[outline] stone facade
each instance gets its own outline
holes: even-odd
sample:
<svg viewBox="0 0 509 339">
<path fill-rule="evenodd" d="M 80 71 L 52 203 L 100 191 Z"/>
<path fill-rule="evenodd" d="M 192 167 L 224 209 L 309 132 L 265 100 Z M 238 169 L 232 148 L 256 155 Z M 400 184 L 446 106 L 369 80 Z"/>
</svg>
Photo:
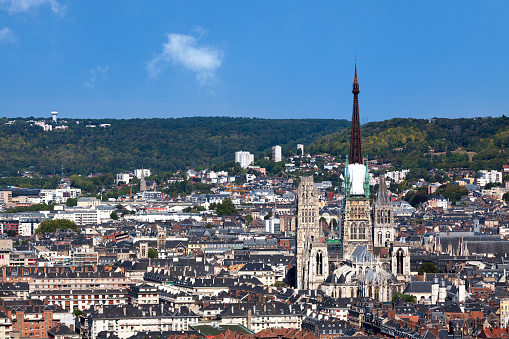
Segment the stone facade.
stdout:
<svg viewBox="0 0 509 339">
<path fill-rule="evenodd" d="M 318 193 L 314 185 L 314 181 L 312 177 L 301 177 L 301 182 L 298 189 L 297 220 L 297 288 L 301 290 L 306 289 L 318 289 L 329 274 L 327 243 L 319 223 Z"/>
</svg>

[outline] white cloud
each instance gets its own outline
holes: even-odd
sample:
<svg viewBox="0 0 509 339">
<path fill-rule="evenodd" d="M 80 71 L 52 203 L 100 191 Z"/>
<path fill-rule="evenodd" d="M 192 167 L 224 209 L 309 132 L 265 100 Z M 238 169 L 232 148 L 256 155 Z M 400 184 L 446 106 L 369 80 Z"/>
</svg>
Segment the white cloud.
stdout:
<svg viewBox="0 0 509 339">
<path fill-rule="evenodd" d="M 159 75 L 166 64 L 170 62 L 174 65 L 180 65 L 196 74 L 196 78 L 200 85 L 212 84 L 216 78 L 215 72 L 221 65 L 224 53 L 218 48 L 198 44 L 198 40 L 192 36 L 172 33 L 167 34 L 168 41 L 163 44 L 163 51 L 157 55 L 148 63 L 147 67 L 150 77 L 156 77 Z"/>
<path fill-rule="evenodd" d="M 55 0 L 0 0 L 0 6 L 3 8 L 8 10 L 10 14 L 23 13 L 28 12 L 32 8 L 38 7 L 42 5 L 49 5 L 51 9 L 54 13 L 63 15 L 65 13 L 66 7 L 61 5 L 60 3 Z"/>
<path fill-rule="evenodd" d="M 107 73 L 109 69 L 108 65 L 104 66 L 99 66 L 89 71 L 89 77 L 87 81 L 85 81 L 84 86 L 90 89 L 94 89 L 96 84 L 99 83 L 106 81 Z"/>
<path fill-rule="evenodd" d="M 12 32 L 9 28 L 2 28 L 4 29 L 0 29 L 0 42 L 14 42 L 16 39 L 15 35 Z"/>
</svg>

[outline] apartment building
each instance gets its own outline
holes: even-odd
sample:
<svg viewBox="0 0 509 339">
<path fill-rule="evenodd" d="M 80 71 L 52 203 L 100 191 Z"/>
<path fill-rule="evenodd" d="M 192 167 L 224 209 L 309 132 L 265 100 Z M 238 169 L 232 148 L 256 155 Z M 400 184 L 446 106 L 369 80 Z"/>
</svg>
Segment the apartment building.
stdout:
<svg viewBox="0 0 509 339">
<path fill-rule="evenodd" d="M 126 304 L 128 299 L 126 289 L 57 289 L 55 290 L 41 290 L 35 291 L 31 294 L 31 298 L 49 302 L 50 304 L 57 305 L 66 310 L 71 311 L 75 309 L 84 310 L 88 309 L 90 306 L 100 304 L 117 306 Z"/>
<path fill-rule="evenodd" d="M 72 314 L 55 305 L 50 305 L 38 300 L 28 300 L 24 301 L 16 300 L 14 301 L 2 301 L 0 305 L 0 310 L 7 318 L 0 317 L 0 327 L 4 327 L 4 331 L 19 332 L 20 337 L 41 338 L 48 338 L 47 331 L 61 322 L 74 329 L 74 320 Z M 9 320 L 12 326 L 9 330 L 8 327 Z"/>
<path fill-rule="evenodd" d="M 59 188 L 57 189 L 41 189 L 39 193 L 39 197 L 41 198 L 41 202 L 48 204 L 53 202 L 56 203 L 65 203 L 68 198 L 78 198 L 81 194 L 81 189 L 77 188 Z"/>
<path fill-rule="evenodd" d="M 200 316 L 191 311 L 184 305 L 177 310 L 172 310 L 166 305 L 161 304 L 157 306 L 141 306 L 135 307 L 131 305 L 115 306 L 94 306 L 90 310 L 85 312 L 79 319 L 80 331 L 82 338 L 96 338 L 98 333 L 102 331 L 106 331 L 113 332 L 119 339 L 126 339 L 135 335 L 139 332 L 183 331 L 189 330 L 189 326 L 197 325 Z"/>
<path fill-rule="evenodd" d="M 30 292 L 43 290 L 60 289 L 119 289 L 126 288 L 134 282 L 121 272 L 114 272 L 101 268 L 96 265 L 90 266 L 82 266 L 77 268 L 76 266 L 46 267 L 2 267 L 2 282 L 29 282 Z"/>
<path fill-rule="evenodd" d="M 311 310 L 309 305 L 300 304 L 296 305 L 288 305 L 278 302 L 266 303 L 261 306 L 260 305 L 246 306 L 242 305 L 238 306 L 231 306 L 227 308 L 218 316 L 220 325 L 240 324 L 255 332 L 270 328 L 289 328 L 300 329 L 303 321 Z"/>
</svg>

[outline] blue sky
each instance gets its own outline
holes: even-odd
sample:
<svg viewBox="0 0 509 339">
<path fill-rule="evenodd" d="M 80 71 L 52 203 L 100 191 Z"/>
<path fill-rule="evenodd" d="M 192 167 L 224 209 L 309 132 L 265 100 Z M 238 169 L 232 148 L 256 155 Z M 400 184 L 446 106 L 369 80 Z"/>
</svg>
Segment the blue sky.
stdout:
<svg viewBox="0 0 509 339">
<path fill-rule="evenodd" d="M 495 116 L 509 113 L 509 1 L 319 1 L 128 1 L 0 0 L 0 116 L 50 116 L 50 110 L 58 110 L 61 117 L 78 118 L 133 118 L 203 116 L 229 116 L 275 118 L 351 118 L 354 59 L 357 55 L 360 87 L 360 112 L 362 122 L 401 117 L 413 118 Z"/>
</svg>

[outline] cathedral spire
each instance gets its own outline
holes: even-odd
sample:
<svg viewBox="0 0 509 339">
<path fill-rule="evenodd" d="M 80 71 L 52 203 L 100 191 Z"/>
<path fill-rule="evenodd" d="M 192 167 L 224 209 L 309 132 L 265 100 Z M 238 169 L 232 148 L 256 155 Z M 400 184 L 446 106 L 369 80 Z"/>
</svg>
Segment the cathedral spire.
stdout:
<svg viewBox="0 0 509 339">
<path fill-rule="evenodd" d="M 351 138 L 350 149 L 349 164 L 356 164 L 354 163 L 362 164 L 363 162 L 362 150 L 361 141 L 360 125 L 359 108 L 358 100 L 359 88 L 359 84 L 357 79 L 357 75 L 356 62 L 355 65 L 355 73 L 352 93 L 354 94 L 353 107 L 352 119 Z"/>
</svg>

